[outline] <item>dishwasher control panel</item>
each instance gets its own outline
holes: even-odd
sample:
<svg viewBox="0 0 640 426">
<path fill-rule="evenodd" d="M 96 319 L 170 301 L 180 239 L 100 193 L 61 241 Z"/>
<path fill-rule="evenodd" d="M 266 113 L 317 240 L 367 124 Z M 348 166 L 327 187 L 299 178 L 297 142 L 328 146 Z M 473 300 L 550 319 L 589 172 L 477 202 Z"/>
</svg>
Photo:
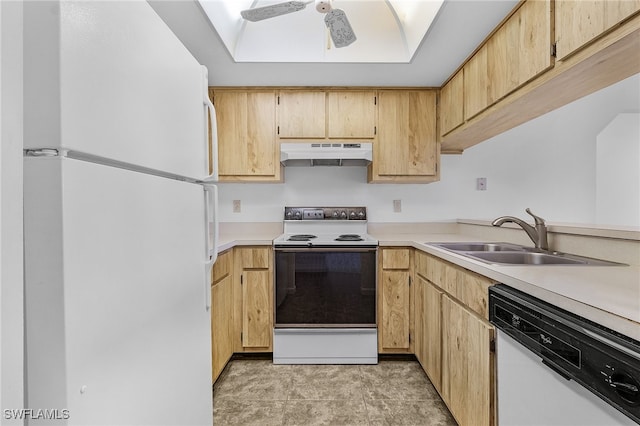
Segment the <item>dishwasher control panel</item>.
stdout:
<svg viewBox="0 0 640 426">
<path fill-rule="evenodd" d="M 555 306 L 505 285 L 499 284 L 489 289 L 489 310 L 490 320 L 495 326 L 541 358 L 544 364 L 566 379 L 575 381 L 635 421 L 640 423 L 640 343 Z"/>
</svg>

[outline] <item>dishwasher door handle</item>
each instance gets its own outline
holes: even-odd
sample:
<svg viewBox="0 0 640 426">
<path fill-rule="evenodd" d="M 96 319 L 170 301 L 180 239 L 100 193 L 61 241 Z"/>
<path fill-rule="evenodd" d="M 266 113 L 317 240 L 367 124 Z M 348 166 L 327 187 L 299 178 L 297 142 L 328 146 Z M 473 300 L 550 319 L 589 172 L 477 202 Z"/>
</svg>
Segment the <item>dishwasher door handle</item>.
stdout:
<svg viewBox="0 0 640 426">
<path fill-rule="evenodd" d="M 544 359 L 542 359 L 542 363 L 558 374 L 562 377 L 567 380 L 571 380 L 571 376 L 562 370 L 558 367 Z"/>
</svg>

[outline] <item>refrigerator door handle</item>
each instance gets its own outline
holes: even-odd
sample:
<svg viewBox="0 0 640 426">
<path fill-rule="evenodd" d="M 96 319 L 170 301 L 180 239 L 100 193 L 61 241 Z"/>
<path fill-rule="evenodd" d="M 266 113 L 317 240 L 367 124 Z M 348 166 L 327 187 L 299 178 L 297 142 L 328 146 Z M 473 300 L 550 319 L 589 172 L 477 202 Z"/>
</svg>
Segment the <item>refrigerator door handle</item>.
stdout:
<svg viewBox="0 0 640 426">
<path fill-rule="evenodd" d="M 213 266 L 217 259 L 218 254 L 219 234 L 218 201 L 218 196 L 217 185 L 204 184 L 205 204 L 205 227 L 206 231 L 205 242 L 206 258 L 207 259 L 205 270 L 206 277 L 205 282 L 205 306 L 207 311 L 210 310 L 211 304 L 211 271 Z"/>
<path fill-rule="evenodd" d="M 206 118 L 205 121 L 205 142 L 206 150 L 210 155 L 207 156 L 205 168 L 207 176 L 204 180 L 207 181 L 218 181 L 218 142 L 217 123 L 216 119 L 215 108 L 208 94 L 208 72 L 207 67 L 203 66 L 204 91 L 203 96 L 203 101 L 208 113 L 209 121 L 211 125 L 211 144 L 209 147 L 209 128 Z M 211 160 L 211 167 L 212 173 L 208 175 L 209 165 L 209 157 Z"/>
</svg>

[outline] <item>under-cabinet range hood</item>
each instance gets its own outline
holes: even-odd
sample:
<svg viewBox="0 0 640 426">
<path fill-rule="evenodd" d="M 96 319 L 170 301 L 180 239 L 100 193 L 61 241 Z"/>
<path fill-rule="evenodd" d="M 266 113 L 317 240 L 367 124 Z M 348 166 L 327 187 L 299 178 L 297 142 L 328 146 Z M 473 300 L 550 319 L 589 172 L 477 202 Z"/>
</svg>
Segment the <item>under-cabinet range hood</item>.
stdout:
<svg viewBox="0 0 640 426">
<path fill-rule="evenodd" d="M 372 143 L 293 143 L 283 142 L 281 145 L 281 163 L 286 166 L 366 166 L 372 162 Z"/>
</svg>

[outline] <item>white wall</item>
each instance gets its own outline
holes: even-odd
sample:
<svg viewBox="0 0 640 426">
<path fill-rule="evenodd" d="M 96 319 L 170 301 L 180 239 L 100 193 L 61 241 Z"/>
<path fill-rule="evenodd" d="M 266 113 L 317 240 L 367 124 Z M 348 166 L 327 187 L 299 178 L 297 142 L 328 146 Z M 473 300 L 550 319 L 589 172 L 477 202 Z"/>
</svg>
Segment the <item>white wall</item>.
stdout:
<svg viewBox="0 0 640 426">
<path fill-rule="evenodd" d="M 285 184 L 220 184 L 221 221 L 234 222 L 252 221 L 275 222 L 280 221 L 284 205 L 366 205 L 369 209 L 369 220 L 373 222 L 404 222 L 454 220 L 458 218 L 491 219 L 504 214 L 523 216 L 526 207 L 551 222 L 595 223 L 596 219 L 595 204 L 596 170 L 596 136 L 619 112 L 636 112 L 640 110 L 640 76 L 636 75 L 624 81 L 522 125 L 467 150 L 460 156 L 442 155 L 441 182 L 423 185 L 366 184 L 366 168 L 319 168 L 285 168 Z M 487 191 L 476 191 L 476 177 L 487 177 Z M 242 200 L 242 213 L 232 213 L 232 200 Z M 393 199 L 402 199 L 402 213 L 393 213 Z"/>
<path fill-rule="evenodd" d="M 596 190 L 596 222 L 620 225 L 631 225 L 640 227 L 640 114 L 636 113 L 619 114 L 597 137 Z"/>
<path fill-rule="evenodd" d="M 23 144 L 22 95 L 23 84 L 22 69 L 22 2 L 14 1 L 1 1 L 0 6 L 0 180 L 0 386 L 0 406 L 3 424 L 23 424 L 20 420 L 5 419 L 4 409 L 22 409 L 24 403 L 23 392 L 24 388 L 23 353 L 23 283 L 22 204 L 22 148 Z"/>
</svg>

